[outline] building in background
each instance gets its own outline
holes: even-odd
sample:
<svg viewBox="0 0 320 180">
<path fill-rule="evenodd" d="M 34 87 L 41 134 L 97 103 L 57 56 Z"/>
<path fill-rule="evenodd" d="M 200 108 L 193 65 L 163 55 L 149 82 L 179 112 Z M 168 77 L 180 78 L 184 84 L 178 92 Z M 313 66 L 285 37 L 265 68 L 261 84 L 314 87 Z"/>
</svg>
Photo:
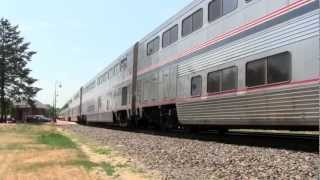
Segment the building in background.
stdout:
<svg viewBox="0 0 320 180">
<path fill-rule="evenodd" d="M 36 100 L 35 99 L 34 107 L 32 107 L 26 102 L 19 103 L 15 104 L 15 119 L 18 121 L 26 121 L 27 116 L 34 115 L 42 115 L 46 116 L 48 115 L 49 107 L 51 106 L 43 104 L 40 102 Z"/>
</svg>

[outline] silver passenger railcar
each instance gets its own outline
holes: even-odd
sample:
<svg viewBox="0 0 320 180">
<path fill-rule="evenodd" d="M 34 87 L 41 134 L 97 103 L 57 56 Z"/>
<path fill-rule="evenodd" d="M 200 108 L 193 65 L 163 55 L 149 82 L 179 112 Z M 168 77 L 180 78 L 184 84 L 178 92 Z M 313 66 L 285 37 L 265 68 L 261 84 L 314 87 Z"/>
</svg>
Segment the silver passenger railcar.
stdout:
<svg viewBox="0 0 320 180">
<path fill-rule="evenodd" d="M 310 129 L 317 129 L 320 115 L 320 92 L 319 25 L 320 13 L 318 0 L 279 0 L 275 1 L 261 0 L 195 0 L 128 50 L 109 66 L 79 90 L 76 96 L 65 106 L 64 115 L 70 119 L 76 119 L 81 122 L 103 122 L 121 126 L 153 126 L 165 129 L 182 127 L 187 128 L 217 128 L 222 129 L 247 127 L 245 128 Z"/>
</svg>

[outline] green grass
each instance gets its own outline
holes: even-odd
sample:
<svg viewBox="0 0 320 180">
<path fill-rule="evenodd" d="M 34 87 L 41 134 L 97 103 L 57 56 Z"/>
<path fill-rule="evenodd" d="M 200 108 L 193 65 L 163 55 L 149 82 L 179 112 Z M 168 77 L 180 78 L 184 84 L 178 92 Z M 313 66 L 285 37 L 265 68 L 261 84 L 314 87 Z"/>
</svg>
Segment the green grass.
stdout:
<svg viewBox="0 0 320 180">
<path fill-rule="evenodd" d="M 94 168 L 99 166 L 99 164 L 95 163 L 85 159 L 78 159 L 76 160 L 72 160 L 71 162 L 67 163 L 67 165 L 78 166 L 80 166 L 86 169 L 87 170 L 92 170 Z"/>
<path fill-rule="evenodd" d="M 95 149 L 95 151 L 97 154 L 104 155 L 109 155 L 113 152 L 112 151 L 111 149 L 99 148 L 97 149 Z"/>
<path fill-rule="evenodd" d="M 113 176 L 113 175 L 115 172 L 115 167 L 108 163 L 104 162 L 103 161 L 100 165 L 101 168 L 106 172 L 108 176 Z"/>
<path fill-rule="evenodd" d="M 76 149 L 77 147 L 77 146 L 72 140 L 65 136 L 60 134 L 51 132 L 46 132 L 48 133 L 43 133 L 37 137 L 37 139 L 38 143 L 45 144 L 52 148 L 59 149 Z"/>
<path fill-rule="evenodd" d="M 103 169 L 108 176 L 113 176 L 113 175 L 115 172 L 115 167 L 110 164 L 105 162 L 99 163 L 95 163 L 91 161 L 84 159 L 79 159 L 75 160 L 70 161 L 72 162 L 67 163 L 67 165 L 78 166 L 82 167 L 89 171 L 95 168 L 100 167 Z"/>
</svg>

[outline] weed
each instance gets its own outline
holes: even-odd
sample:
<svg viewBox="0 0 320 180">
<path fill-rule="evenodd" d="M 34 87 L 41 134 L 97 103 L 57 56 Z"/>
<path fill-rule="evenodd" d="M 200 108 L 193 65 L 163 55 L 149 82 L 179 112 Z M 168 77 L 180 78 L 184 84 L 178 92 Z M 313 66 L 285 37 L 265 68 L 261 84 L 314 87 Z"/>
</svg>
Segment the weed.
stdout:
<svg viewBox="0 0 320 180">
<path fill-rule="evenodd" d="M 77 148 L 77 146 L 72 140 L 65 136 L 60 134 L 49 132 L 45 133 L 43 133 L 39 136 L 37 138 L 38 142 L 42 144 L 45 144 L 53 148 L 71 149 L 73 149 Z"/>
<path fill-rule="evenodd" d="M 100 165 L 101 168 L 106 172 L 108 176 L 113 176 L 113 175 L 115 172 L 115 167 L 108 163 L 104 162 L 103 161 Z"/>
<path fill-rule="evenodd" d="M 99 166 L 99 164 L 95 163 L 85 159 L 80 159 L 76 160 L 72 160 L 71 162 L 67 163 L 67 165 L 80 166 L 86 169 L 86 170 L 90 170 L 94 168 Z"/>
<path fill-rule="evenodd" d="M 113 150 L 109 149 L 99 148 L 100 149 L 96 149 L 95 151 L 97 154 L 104 155 L 110 155 L 112 151 Z"/>
</svg>

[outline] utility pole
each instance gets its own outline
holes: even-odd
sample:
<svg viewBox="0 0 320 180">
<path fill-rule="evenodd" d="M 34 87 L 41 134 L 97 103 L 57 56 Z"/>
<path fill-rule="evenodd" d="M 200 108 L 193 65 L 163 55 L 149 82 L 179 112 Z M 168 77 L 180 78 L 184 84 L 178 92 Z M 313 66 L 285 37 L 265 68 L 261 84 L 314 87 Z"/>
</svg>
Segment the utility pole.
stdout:
<svg viewBox="0 0 320 180">
<path fill-rule="evenodd" d="M 53 108 L 54 112 L 53 113 L 53 123 L 56 123 L 57 113 L 57 106 L 56 108 L 57 104 L 58 90 L 58 88 L 61 88 L 62 86 L 60 82 L 56 81 L 55 84 L 54 91 L 54 95 Z"/>
</svg>

